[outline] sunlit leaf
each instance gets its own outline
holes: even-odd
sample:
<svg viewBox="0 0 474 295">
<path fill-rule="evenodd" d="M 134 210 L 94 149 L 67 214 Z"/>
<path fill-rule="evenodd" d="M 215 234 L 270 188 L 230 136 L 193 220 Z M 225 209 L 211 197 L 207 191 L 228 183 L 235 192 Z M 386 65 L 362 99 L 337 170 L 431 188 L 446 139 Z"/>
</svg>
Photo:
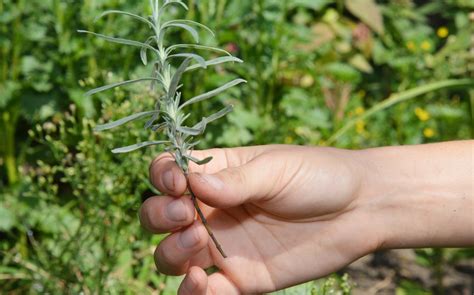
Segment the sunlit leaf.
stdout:
<svg viewBox="0 0 474 295">
<path fill-rule="evenodd" d="M 190 136 L 195 136 L 200 135 L 204 132 L 204 128 L 200 129 L 193 128 L 181 126 L 178 126 L 177 129 L 180 132 Z"/>
<path fill-rule="evenodd" d="M 96 17 L 95 21 L 105 16 L 112 14 L 118 14 L 128 16 L 138 20 L 149 25 L 150 28 L 155 28 L 154 24 L 145 18 L 135 14 L 123 11 L 117 10 L 109 10 L 102 13 L 102 14 L 97 17 Z"/>
<path fill-rule="evenodd" d="M 132 84 L 147 81 L 156 81 L 162 83 L 162 80 L 158 78 L 148 77 L 150 78 L 143 78 L 125 81 L 120 82 L 96 88 L 89 91 L 84 95 L 89 96 L 105 91 L 118 87 L 130 84 Z"/>
<path fill-rule="evenodd" d="M 185 59 L 180 66 L 176 71 L 171 81 L 168 93 L 169 97 L 170 98 L 174 98 L 177 89 L 183 73 L 185 72 L 185 70 L 188 66 L 191 61 L 192 58 L 189 57 Z"/>
<path fill-rule="evenodd" d="M 148 142 L 144 142 L 128 146 L 112 150 L 113 153 L 117 154 L 122 153 L 126 153 L 138 150 L 139 149 L 150 146 L 167 144 L 171 143 L 168 141 L 146 141 Z"/>
<path fill-rule="evenodd" d="M 126 39 L 113 37 L 100 34 L 93 32 L 82 30 L 78 30 L 79 34 L 80 33 L 90 34 L 102 39 L 107 40 L 107 41 L 119 44 L 129 45 L 131 46 L 143 48 L 144 47 L 154 52 L 158 51 L 155 48 L 147 44 L 133 40 Z"/>
<path fill-rule="evenodd" d="M 167 55 L 168 54 L 171 54 L 174 50 L 182 48 L 187 49 L 194 48 L 192 49 L 205 50 L 212 51 L 221 53 L 225 54 L 229 56 L 233 56 L 230 53 L 225 50 L 218 48 L 201 45 L 193 44 L 176 44 L 171 46 L 166 50 Z"/>
<path fill-rule="evenodd" d="M 196 29 L 188 25 L 180 23 L 171 23 L 167 25 L 165 25 L 161 28 L 162 32 L 161 30 L 160 41 L 164 36 L 164 34 L 165 30 L 174 27 L 181 28 L 185 30 L 191 34 L 194 39 L 196 43 L 199 43 L 199 34 Z"/>
<path fill-rule="evenodd" d="M 240 84 L 248 82 L 242 79 L 236 79 L 230 82 L 229 82 L 222 86 L 218 88 L 208 92 L 192 98 L 181 105 L 180 109 L 181 109 L 189 105 L 202 101 L 213 97 L 221 93 L 230 88 Z"/>
<path fill-rule="evenodd" d="M 178 19 L 176 20 L 172 20 L 164 23 L 163 25 L 164 27 L 170 24 L 174 24 L 178 23 L 179 24 L 184 24 L 193 25 L 201 28 L 205 30 L 211 34 L 213 36 L 215 36 L 214 32 L 208 27 L 198 22 L 190 20 L 182 19 Z"/>
<path fill-rule="evenodd" d="M 162 8 L 162 10 L 163 10 L 169 6 L 173 4 L 177 4 L 182 6 L 183 8 L 187 10 L 189 9 L 187 5 L 183 2 L 179 0 L 172 0 L 165 2 L 165 3 Z"/>
<path fill-rule="evenodd" d="M 142 47 L 140 52 L 140 56 L 143 63 L 146 66 L 148 62 L 147 50 L 149 50 L 145 47 Z M 150 45 L 154 41 L 156 37 L 152 36 L 153 37 L 149 37 L 146 41 L 145 44 Z"/>
<path fill-rule="evenodd" d="M 157 115 L 158 111 L 149 111 L 145 112 L 142 112 L 128 116 L 119 120 L 98 126 L 93 129 L 96 131 L 100 131 L 109 130 L 125 124 L 141 118 L 153 115 Z"/>
<path fill-rule="evenodd" d="M 196 54 L 188 53 L 183 53 L 179 54 L 176 54 L 168 56 L 168 58 L 173 58 L 180 57 L 191 58 L 197 61 L 198 63 L 198 67 L 206 68 L 207 67 L 206 62 L 202 56 Z M 186 68 L 185 72 L 187 70 Z"/>
<path fill-rule="evenodd" d="M 244 62 L 240 59 L 232 56 L 223 56 L 225 57 L 221 57 L 209 60 L 205 62 L 206 66 L 212 66 L 221 64 L 229 62 L 233 62 L 242 63 Z M 190 71 L 196 69 L 201 68 L 201 65 L 199 64 L 194 64 L 196 65 L 192 65 L 187 68 L 186 71 Z"/>
<path fill-rule="evenodd" d="M 227 106 L 223 109 L 218 112 L 213 114 L 210 116 L 205 118 L 207 124 L 217 120 L 225 116 L 233 111 L 234 107 L 233 105 L 228 105 L 230 106 Z"/>
<path fill-rule="evenodd" d="M 148 128 L 152 127 L 156 120 L 158 120 L 159 116 L 159 111 L 156 111 L 155 114 L 153 114 L 152 118 L 147 121 L 144 127 L 144 129 L 150 129 Z"/>
</svg>

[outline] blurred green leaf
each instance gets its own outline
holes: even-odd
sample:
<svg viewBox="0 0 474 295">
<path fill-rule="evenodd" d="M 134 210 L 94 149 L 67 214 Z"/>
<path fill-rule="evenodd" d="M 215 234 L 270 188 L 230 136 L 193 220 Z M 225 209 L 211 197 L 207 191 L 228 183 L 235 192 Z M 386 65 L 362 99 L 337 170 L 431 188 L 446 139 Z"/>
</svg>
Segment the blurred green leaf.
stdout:
<svg viewBox="0 0 474 295">
<path fill-rule="evenodd" d="M 376 32 L 381 35 L 385 34 L 384 33 L 384 26 L 383 17 L 380 8 L 374 0 L 346 0 L 345 3 L 349 11 L 365 23 Z"/>
<path fill-rule="evenodd" d="M 12 211 L 12 210 L 5 207 L 0 204 L 0 231 L 8 231 L 15 225 L 17 221 L 15 216 Z"/>
</svg>

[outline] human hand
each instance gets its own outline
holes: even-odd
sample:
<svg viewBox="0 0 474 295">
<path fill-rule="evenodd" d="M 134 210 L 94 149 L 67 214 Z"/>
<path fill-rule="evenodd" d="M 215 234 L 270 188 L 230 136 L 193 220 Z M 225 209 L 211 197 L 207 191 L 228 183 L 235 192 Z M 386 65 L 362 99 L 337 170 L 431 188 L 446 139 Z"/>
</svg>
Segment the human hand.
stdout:
<svg viewBox="0 0 474 295">
<path fill-rule="evenodd" d="M 160 243 L 155 253 L 156 263 L 159 271 L 169 275 L 187 275 L 180 288 L 179 294 L 247 294 L 273 291 L 330 274 L 360 257 L 375 250 L 379 244 L 375 231 L 371 230 L 371 220 L 360 192 L 365 170 L 352 152 L 339 149 L 273 145 L 268 146 L 200 151 L 192 153 L 197 158 L 214 157 L 213 161 L 204 166 L 190 165 L 189 182 L 195 194 L 201 202 L 201 207 L 214 233 L 229 257 L 223 260 L 200 221 L 195 221 L 195 212 L 191 199 L 184 195 L 186 188 L 186 179 L 169 154 L 163 154 L 152 163 L 150 171 L 152 183 L 167 196 L 150 198 L 143 204 L 140 215 L 143 226 L 154 233 L 172 233 Z M 209 276 L 202 270 L 216 265 L 220 271 Z"/>
</svg>

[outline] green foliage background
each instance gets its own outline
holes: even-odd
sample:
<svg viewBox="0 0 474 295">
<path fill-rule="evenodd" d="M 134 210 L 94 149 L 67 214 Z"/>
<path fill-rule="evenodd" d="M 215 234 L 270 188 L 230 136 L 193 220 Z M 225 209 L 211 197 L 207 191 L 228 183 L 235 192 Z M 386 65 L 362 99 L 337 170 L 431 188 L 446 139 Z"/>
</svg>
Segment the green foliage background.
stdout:
<svg viewBox="0 0 474 295">
<path fill-rule="evenodd" d="M 94 125 L 150 108 L 153 102 L 148 99 L 146 85 L 123 88 L 91 98 L 83 95 L 87 90 L 105 84 L 135 77 L 149 70 L 141 65 L 138 50 L 78 35 L 77 28 L 144 41 L 146 29 L 139 24 L 112 16 L 94 23 L 94 18 L 106 9 L 121 9 L 139 14 L 150 13 L 147 1 L 103 0 L 0 0 L 0 291 L 19 293 L 109 293 L 174 294 L 180 279 L 155 274 L 152 253 L 160 238 L 145 233 L 138 224 L 137 211 L 144 198 L 157 194 L 147 180 L 148 163 L 160 151 L 151 149 L 126 155 L 111 155 L 110 149 L 148 139 L 150 135 L 139 125 L 107 133 L 93 134 Z M 346 148 L 362 148 L 386 145 L 422 143 L 472 138 L 474 131 L 472 112 L 474 105 L 474 62 L 471 36 L 474 32 L 473 1 L 467 0 L 427 1 L 425 5 L 408 0 L 377 1 L 307 0 L 280 1 L 276 0 L 188 0 L 190 9 L 184 17 L 202 22 L 217 31 L 216 40 L 202 34 L 204 44 L 223 47 L 244 60 L 245 64 L 220 67 L 215 71 L 196 72 L 184 78 L 184 96 L 190 97 L 216 87 L 236 76 L 249 80 L 248 86 L 236 88 L 210 103 L 193 106 L 196 120 L 225 103 L 233 103 L 237 109 L 227 119 L 211 126 L 200 147 L 280 143 L 336 146 Z M 444 264 L 472 257 L 472 251 L 448 252 L 429 250 L 417 252 L 425 266 L 442 275 Z M 334 289 L 341 293 L 351 292 L 346 279 L 335 277 L 322 287 L 317 284 L 310 288 L 315 294 L 324 294 Z M 177 32 L 171 36 L 176 41 L 189 40 L 189 36 Z M 412 284 L 400 284 L 400 290 L 410 289 Z M 443 288 L 438 284 L 432 287 L 439 292 Z"/>
</svg>

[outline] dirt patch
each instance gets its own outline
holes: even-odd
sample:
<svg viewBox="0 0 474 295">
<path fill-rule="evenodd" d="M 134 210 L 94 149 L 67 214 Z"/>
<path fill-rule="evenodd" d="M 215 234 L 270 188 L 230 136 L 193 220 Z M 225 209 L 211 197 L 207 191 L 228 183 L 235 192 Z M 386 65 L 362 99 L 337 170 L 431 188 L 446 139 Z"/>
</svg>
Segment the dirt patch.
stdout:
<svg viewBox="0 0 474 295">
<path fill-rule="evenodd" d="M 355 285 L 352 294 L 357 295 L 369 295 L 373 294 L 382 295 L 396 294 L 397 286 L 400 286 L 404 282 L 420 286 L 420 292 L 424 289 L 430 291 L 430 293 L 442 295 L 474 295 L 474 260 L 472 259 L 450 266 L 444 266 L 443 290 L 438 290 L 436 280 L 431 269 L 422 266 L 416 262 L 416 255 L 413 250 L 392 250 L 390 251 L 385 251 L 366 256 L 355 262 L 342 271 L 349 274 L 352 280 Z M 408 294 L 423 294 L 421 293 L 405 293 Z"/>
</svg>

